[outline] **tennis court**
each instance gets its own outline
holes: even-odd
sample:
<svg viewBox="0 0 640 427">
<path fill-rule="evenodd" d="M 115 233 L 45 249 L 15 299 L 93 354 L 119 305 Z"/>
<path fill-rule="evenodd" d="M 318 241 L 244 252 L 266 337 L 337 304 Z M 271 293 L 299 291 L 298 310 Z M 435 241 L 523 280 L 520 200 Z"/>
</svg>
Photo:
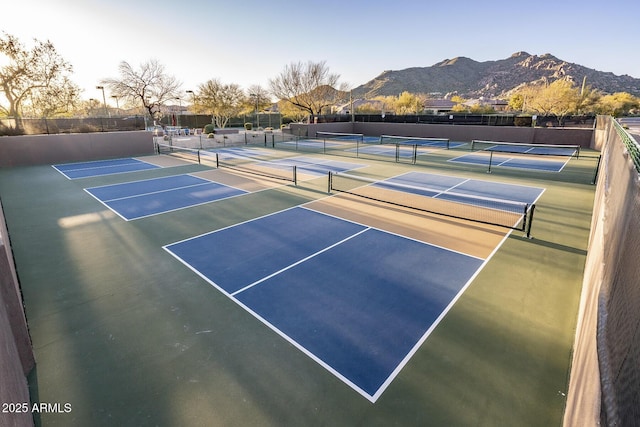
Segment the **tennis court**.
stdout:
<svg viewBox="0 0 640 427">
<path fill-rule="evenodd" d="M 84 189 L 90 194 L 125 220 L 133 220 L 195 206 L 245 194 L 247 191 L 218 183 L 192 175 L 177 175 L 166 177 L 158 178 L 90 188 Z"/>
<path fill-rule="evenodd" d="M 450 162 L 475 165 L 487 166 L 489 171 L 494 167 L 535 170 L 543 172 L 561 172 L 571 158 L 578 158 L 580 153 L 580 146 L 564 145 L 513 143 L 474 140 L 470 142 L 472 153 L 456 157 L 449 160 Z"/>
<path fill-rule="evenodd" d="M 490 167 L 501 167 L 534 170 L 545 172 L 561 172 L 570 159 L 569 157 L 552 159 L 535 156 L 530 157 L 524 156 L 493 154 L 493 152 L 469 153 L 449 160 L 450 162 Z"/>
<path fill-rule="evenodd" d="M 482 265 L 482 259 L 449 250 L 303 208 L 295 208 L 167 246 L 169 252 L 276 332 L 368 399 L 375 401 L 435 326 L 437 321 Z M 271 252 L 278 256 L 263 256 Z"/>
<path fill-rule="evenodd" d="M 126 158 L 122 159 L 117 159 L 74 163 L 54 165 L 52 166 L 69 179 L 77 179 L 98 176 L 141 171 L 158 168 L 160 166 L 134 158 Z"/>
<path fill-rule="evenodd" d="M 300 350 L 368 399 L 375 402 L 471 281 L 500 240 L 500 232 L 481 240 L 494 241 L 484 258 L 416 239 L 416 232 L 395 233 L 384 229 L 384 224 L 366 218 L 363 223 L 340 217 L 340 210 L 331 208 L 322 200 L 303 207 L 293 208 L 165 246 L 166 250 L 200 276 Z M 499 196 L 532 204 L 540 197 L 544 189 L 415 172 L 409 172 L 371 185 L 453 201 L 455 205 L 469 203 L 487 209 L 477 201 L 487 202 L 490 196 Z M 354 201 L 334 195 L 360 213 L 366 212 Z M 493 199 L 491 210 L 506 210 Z M 383 201 L 376 207 L 383 211 L 387 208 Z M 398 222 L 399 213 L 387 217 Z M 459 247 L 452 240 L 448 246 Z"/>
<path fill-rule="evenodd" d="M 0 183 L 7 220 L 10 225 L 38 364 L 37 386 L 41 401 L 72 402 L 73 414 L 43 414 L 43 425 L 83 423 L 114 424 L 200 425 L 211 422 L 229 425 L 472 425 L 483 419 L 485 425 L 554 425 L 562 415 L 575 317 L 590 216 L 591 184 L 553 181 L 584 167 L 577 161 L 558 174 L 494 174 L 447 161 L 455 152 L 443 149 L 412 164 L 309 152 L 302 156 L 271 148 L 220 149 L 199 163 L 192 156 L 155 155 L 136 159 L 155 168 L 72 179 L 50 166 L 2 169 Z M 501 210 L 495 200 L 507 200 L 520 207 L 537 205 L 531 240 L 509 227 L 526 214 L 500 213 L 497 226 L 474 217 L 476 212 Z M 301 177 L 297 183 L 254 174 L 262 170 L 290 170 L 294 165 Z M 469 204 L 470 200 L 491 200 L 493 207 Z M 178 200 L 198 201 L 183 207 Z M 153 212 L 151 205 L 170 207 Z M 328 187 L 329 171 L 335 181 Z"/>
</svg>

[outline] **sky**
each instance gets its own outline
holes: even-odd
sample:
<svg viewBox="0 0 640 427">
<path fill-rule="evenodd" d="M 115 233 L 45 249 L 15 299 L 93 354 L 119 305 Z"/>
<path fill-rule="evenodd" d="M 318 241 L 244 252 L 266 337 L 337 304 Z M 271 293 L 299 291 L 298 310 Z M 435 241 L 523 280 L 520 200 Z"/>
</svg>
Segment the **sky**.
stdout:
<svg viewBox="0 0 640 427">
<path fill-rule="evenodd" d="M 102 78 L 119 78 L 118 65 L 125 60 L 135 68 L 154 58 L 164 65 L 166 73 L 174 76 L 181 82 L 185 93 L 214 78 L 247 89 L 254 84 L 268 89 L 270 79 L 277 77 L 289 63 L 324 61 L 330 72 L 340 75 L 340 81 L 354 88 L 366 83 L 385 71 L 430 66 L 443 60 L 464 56 L 480 62 L 504 59 L 521 50 L 536 55 L 549 53 L 562 60 L 602 71 L 640 78 L 640 56 L 637 45 L 640 41 L 639 3 L 627 0 L 535 2 L 453 0 L 449 1 L 405 0 L 334 0 L 297 2 L 281 0 L 257 1 L 181 0 L 7 0 L 1 9 L 0 31 L 16 36 L 29 48 L 35 39 L 50 40 L 63 58 L 73 66 L 72 80 L 83 89 L 82 99 L 99 98 L 103 95 L 96 88 Z"/>
</svg>

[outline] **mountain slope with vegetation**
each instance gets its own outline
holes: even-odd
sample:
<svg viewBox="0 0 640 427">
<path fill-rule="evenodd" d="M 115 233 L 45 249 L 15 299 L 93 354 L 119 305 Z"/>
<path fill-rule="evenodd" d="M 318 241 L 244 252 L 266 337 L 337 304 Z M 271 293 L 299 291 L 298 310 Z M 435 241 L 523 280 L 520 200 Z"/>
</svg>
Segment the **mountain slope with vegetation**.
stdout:
<svg viewBox="0 0 640 427">
<path fill-rule="evenodd" d="M 591 88 L 607 94 L 626 92 L 640 97 L 640 80 L 627 75 L 618 76 L 612 73 L 599 71 L 559 59 L 550 54 L 534 55 L 524 52 L 518 52 L 505 59 L 493 61 L 480 62 L 464 57 L 444 60 L 429 67 L 414 67 L 396 71 L 390 70 L 385 71 L 377 77 L 352 91 L 358 97 L 372 98 L 376 96 L 392 96 L 404 92 L 431 94 L 442 96 L 453 93 L 470 98 L 482 97 L 501 98 L 508 97 L 511 92 L 525 84 L 551 82 L 560 79 L 568 79 L 580 87 L 584 80 Z"/>
</svg>

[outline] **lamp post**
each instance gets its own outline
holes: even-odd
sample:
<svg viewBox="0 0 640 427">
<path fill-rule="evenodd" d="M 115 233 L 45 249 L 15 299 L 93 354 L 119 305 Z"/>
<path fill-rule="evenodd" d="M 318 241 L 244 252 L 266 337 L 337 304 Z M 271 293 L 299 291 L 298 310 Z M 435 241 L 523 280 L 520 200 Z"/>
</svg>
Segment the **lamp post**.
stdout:
<svg viewBox="0 0 640 427">
<path fill-rule="evenodd" d="M 105 95 L 104 86 L 96 86 L 96 89 L 102 90 L 103 102 L 105 113 L 105 115 L 109 117 L 110 119 L 110 115 L 108 111 L 106 103 L 106 99 Z"/>
<path fill-rule="evenodd" d="M 192 109 L 194 109 L 195 105 L 195 95 L 193 91 L 191 90 L 186 90 L 186 93 L 190 94 L 192 98 Z M 198 128 L 197 123 L 197 116 L 195 113 L 195 111 L 193 111 L 194 115 L 194 130 Z"/>
<path fill-rule="evenodd" d="M 112 95 L 111 98 L 114 98 L 116 103 L 116 108 L 117 108 L 116 110 L 119 115 L 120 113 L 119 104 L 119 100 L 117 96 L 116 95 Z"/>
</svg>

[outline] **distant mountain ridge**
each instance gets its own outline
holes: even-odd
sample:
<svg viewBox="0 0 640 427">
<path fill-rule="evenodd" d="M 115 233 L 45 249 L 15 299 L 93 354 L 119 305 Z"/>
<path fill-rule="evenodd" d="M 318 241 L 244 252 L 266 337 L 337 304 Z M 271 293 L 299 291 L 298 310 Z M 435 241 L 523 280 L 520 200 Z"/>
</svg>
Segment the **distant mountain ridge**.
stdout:
<svg viewBox="0 0 640 427">
<path fill-rule="evenodd" d="M 413 93 L 439 94 L 443 96 L 450 93 L 456 93 L 461 96 L 469 98 L 487 97 L 492 98 L 507 98 L 510 92 L 526 83 L 546 81 L 551 82 L 561 78 L 570 78 L 576 85 L 581 86 L 585 76 L 587 85 L 604 93 L 627 92 L 640 97 L 640 80 L 627 75 L 618 76 L 610 72 L 599 71 L 559 59 L 550 54 L 532 55 L 526 52 L 518 52 L 505 59 L 493 61 L 480 62 L 464 57 L 445 60 L 428 67 L 414 67 L 396 71 L 386 70 L 377 77 L 353 90 L 355 97 L 370 98 L 377 96 L 396 96 L 405 91 Z"/>
</svg>

